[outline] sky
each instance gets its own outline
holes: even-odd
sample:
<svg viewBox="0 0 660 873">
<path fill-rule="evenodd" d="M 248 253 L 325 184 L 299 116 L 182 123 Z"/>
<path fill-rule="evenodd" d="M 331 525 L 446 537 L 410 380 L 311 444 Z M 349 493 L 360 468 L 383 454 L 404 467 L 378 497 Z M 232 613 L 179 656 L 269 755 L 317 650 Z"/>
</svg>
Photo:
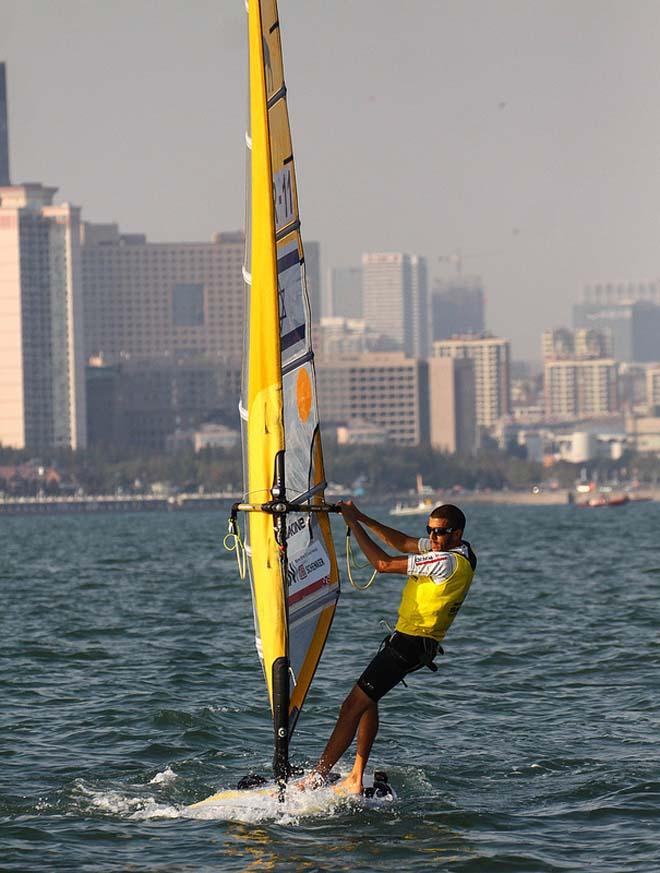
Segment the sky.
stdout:
<svg viewBox="0 0 660 873">
<path fill-rule="evenodd" d="M 358 264 L 363 251 L 407 251 L 428 257 L 430 276 L 449 277 L 456 268 L 455 252 L 461 251 L 463 273 L 481 275 L 487 293 L 486 326 L 511 340 L 515 359 L 539 358 L 542 329 L 570 324 L 572 307 L 586 282 L 647 281 L 660 277 L 660 65 L 657 58 L 660 5 L 656 0 L 311 0 L 279 0 L 286 75 L 304 238 L 321 240 L 323 268 Z M 123 232 L 145 232 L 152 241 L 209 240 L 214 232 L 243 227 L 247 90 L 244 0 L 0 0 L 0 59 L 7 62 L 12 181 L 39 181 L 59 188 L 58 201 L 79 204 L 87 221 L 118 222 Z"/>
</svg>

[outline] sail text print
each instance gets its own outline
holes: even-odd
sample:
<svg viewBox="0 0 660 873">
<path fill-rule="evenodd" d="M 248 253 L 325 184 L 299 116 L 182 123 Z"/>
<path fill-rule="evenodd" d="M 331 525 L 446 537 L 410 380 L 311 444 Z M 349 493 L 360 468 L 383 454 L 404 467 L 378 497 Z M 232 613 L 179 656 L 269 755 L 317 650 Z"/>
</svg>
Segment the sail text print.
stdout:
<svg viewBox="0 0 660 873">
<path fill-rule="evenodd" d="M 287 532 L 286 530 L 287 539 L 289 539 L 297 533 L 301 532 L 305 528 L 307 524 L 307 520 L 302 516 L 298 516 L 287 525 Z"/>
</svg>

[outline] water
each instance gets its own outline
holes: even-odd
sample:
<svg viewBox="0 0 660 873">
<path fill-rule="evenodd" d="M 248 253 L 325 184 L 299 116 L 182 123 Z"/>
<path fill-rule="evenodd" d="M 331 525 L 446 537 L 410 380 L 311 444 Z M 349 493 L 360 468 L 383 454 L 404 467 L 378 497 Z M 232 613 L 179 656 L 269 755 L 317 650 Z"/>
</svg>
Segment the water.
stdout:
<svg viewBox="0 0 660 873">
<path fill-rule="evenodd" d="M 479 556 L 479 570 L 469 597 L 449 634 L 438 674 L 422 671 L 384 700 L 373 763 L 387 770 L 400 795 L 395 803 L 368 810 L 343 801 L 324 810 L 257 808 L 210 820 L 186 818 L 182 807 L 236 781 L 249 770 L 269 769 L 272 731 L 253 645 L 248 586 L 237 579 L 233 559 L 220 546 L 225 520 L 217 513 L 195 513 L 4 518 L 0 522 L 0 837 L 2 870 L 322 870 L 581 871 L 648 871 L 660 868 L 660 678 L 660 553 L 657 546 L 660 504 L 583 511 L 568 507 L 469 507 L 469 536 Z M 313 762 L 330 732 L 339 703 L 381 640 L 380 618 L 394 618 L 402 579 L 383 576 L 364 594 L 345 587 L 331 636 L 295 740 L 296 761 Z M 413 532 L 425 522 L 421 517 L 400 525 Z"/>
</svg>

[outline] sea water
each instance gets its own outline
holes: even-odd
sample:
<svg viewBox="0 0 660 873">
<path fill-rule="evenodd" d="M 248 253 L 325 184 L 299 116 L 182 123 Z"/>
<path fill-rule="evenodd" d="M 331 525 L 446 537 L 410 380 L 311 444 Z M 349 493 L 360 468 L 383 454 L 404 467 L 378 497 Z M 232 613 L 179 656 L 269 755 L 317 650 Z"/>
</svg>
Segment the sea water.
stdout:
<svg viewBox="0 0 660 873">
<path fill-rule="evenodd" d="M 397 801 L 371 809 L 352 802 L 268 805 L 221 810 L 212 818 L 190 817 L 186 805 L 234 784 L 249 771 L 269 772 L 273 732 L 253 640 L 249 584 L 238 578 L 234 557 L 222 549 L 225 518 L 217 511 L 0 518 L 0 870 L 197 870 L 496 871 L 648 871 L 660 869 L 660 505 L 649 503 L 588 510 L 571 507 L 469 507 L 467 532 L 480 562 L 471 593 L 448 635 L 438 672 L 420 671 L 381 703 L 381 728 L 373 754 L 373 766 L 387 771 L 398 793 Z M 366 593 L 344 586 L 335 622 L 294 740 L 293 758 L 303 766 L 314 762 L 330 732 L 340 703 L 385 634 L 379 621 L 394 621 L 403 578 L 382 575 Z M 393 521 L 412 534 L 424 533 L 424 517 Z M 335 519 L 340 563 L 345 551 L 340 523 Z M 389 523 L 387 507 L 369 507 Z"/>
</svg>

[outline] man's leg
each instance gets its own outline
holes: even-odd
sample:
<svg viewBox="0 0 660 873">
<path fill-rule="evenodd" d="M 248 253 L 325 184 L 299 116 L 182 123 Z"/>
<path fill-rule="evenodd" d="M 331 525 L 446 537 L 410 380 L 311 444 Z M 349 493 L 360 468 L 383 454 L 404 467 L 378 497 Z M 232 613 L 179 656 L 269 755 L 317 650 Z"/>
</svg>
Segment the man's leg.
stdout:
<svg viewBox="0 0 660 873">
<path fill-rule="evenodd" d="M 351 744 L 359 725 L 362 730 L 362 719 L 368 710 L 376 710 L 375 721 L 373 715 L 367 722 L 369 729 L 365 726 L 365 749 L 369 733 L 373 732 L 370 738 L 369 751 L 375 735 L 374 724 L 376 731 L 378 723 L 376 703 L 356 684 L 344 701 L 340 709 L 340 713 L 334 729 L 323 753 L 313 773 L 325 777 Z"/>
<path fill-rule="evenodd" d="M 360 719 L 357 736 L 357 746 L 356 755 L 352 770 L 348 776 L 336 787 L 348 793 L 360 794 L 363 789 L 363 777 L 373 744 L 378 731 L 379 724 L 378 707 L 376 702 L 371 701 L 371 705 L 367 708 Z"/>
</svg>

